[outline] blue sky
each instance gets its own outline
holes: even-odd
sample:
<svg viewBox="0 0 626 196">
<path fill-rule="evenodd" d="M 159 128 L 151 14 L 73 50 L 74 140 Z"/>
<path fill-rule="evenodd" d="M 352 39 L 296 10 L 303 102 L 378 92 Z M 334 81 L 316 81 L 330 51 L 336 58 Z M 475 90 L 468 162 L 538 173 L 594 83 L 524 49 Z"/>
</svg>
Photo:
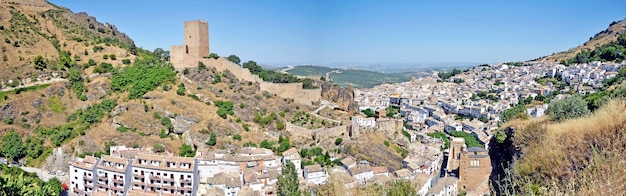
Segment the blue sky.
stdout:
<svg viewBox="0 0 626 196">
<path fill-rule="evenodd" d="M 583 43 L 592 35 L 607 28 L 610 22 L 625 18 L 626 1 L 389 1 L 343 1 L 309 0 L 287 1 L 268 0 L 258 1 L 180 1 L 134 0 L 83 1 L 69 0 L 48 0 L 55 4 L 69 8 L 75 12 L 86 12 L 101 22 L 106 22 L 116 25 L 119 30 L 129 35 L 139 47 L 152 50 L 158 47 L 169 50 L 169 46 L 183 43 L 183 20 L 203 19 L 209 22 L 210 42 L 211 51 L 223 56 L 235 53 L 245 61 L 254 60 L 260 63 L 277 65 L 294 64 L 309 64 L 324 65 L 342 63 L 358 63 L 369 64 L 392 63 L 410 64 L 467 62 L 486 63 L 527 60 L 565 50 Z"/>
</svg>

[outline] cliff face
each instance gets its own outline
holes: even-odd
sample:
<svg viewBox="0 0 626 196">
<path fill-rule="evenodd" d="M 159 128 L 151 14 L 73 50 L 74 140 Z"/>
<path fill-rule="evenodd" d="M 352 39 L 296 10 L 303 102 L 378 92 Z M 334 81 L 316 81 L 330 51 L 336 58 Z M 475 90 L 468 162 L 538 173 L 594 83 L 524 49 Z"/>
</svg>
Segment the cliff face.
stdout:
<svg viewBox="0 0 626 196">
<path fill-rule="evenodd" d="M 351 86 L 347 87 L 343 87 L 335 86 L 331 83 L 327 82 L 323 82 L 320 84 L 322 91 L 322 98 L 326 100 L 331 101 L 337 104 L 341 110 L 347 111 L 353 113 L 359 113 L 359 108 L 358 103 L 354 99 L 354 92 Z"/>
</svg>

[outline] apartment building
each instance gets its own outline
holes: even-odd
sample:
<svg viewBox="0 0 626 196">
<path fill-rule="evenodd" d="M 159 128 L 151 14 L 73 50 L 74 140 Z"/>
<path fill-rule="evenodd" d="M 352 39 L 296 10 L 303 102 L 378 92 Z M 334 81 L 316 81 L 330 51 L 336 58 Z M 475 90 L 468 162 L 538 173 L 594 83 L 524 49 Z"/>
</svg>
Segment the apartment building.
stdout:
<svg viewBox="0 0 626 196">
<path fill-rule="evenodd" d="M 145 193 L 159 195 L 180 195 L 189 196 L 196 195 L 198 184 L 198 171 L 196 162 L 194 158 L 178 157 L 164 156 L 145 154 L 138 154 L 133 161 L 132 174 L 132 187 L 131 194 L 138 193 Z"/>
<path fill-rule="evenodd" d="M 80 196 L 83 195 L 90 195 L 95 191 L 94 182 L 94 178 L 96 175 L 96 166 L 99 160 L 92 156 L 86 156 L 85 158 L 70 162 L 69 164 L 70 186 L 70 192 Z"/>
<path fill-rule="evenodd" d="M 96 176 L 97 174 L 97 192 L 104 192 L 108 193 L 112 195 L 125 195 L 130 183 L 130 175 L 131 177 L 130 168 L 131 160 L 124 158 L 118 158 L 106 155 L 103 155 L 99 161 L 97 165 Z"/>
</svg>

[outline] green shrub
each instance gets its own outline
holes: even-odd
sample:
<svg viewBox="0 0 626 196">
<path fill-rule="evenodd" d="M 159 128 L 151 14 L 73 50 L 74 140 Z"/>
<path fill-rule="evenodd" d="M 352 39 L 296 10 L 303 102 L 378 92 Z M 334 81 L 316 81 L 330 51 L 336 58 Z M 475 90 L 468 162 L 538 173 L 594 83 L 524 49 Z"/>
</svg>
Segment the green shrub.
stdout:
<svg viewBox="0 0 626 196">
<path fill-rule="evenodd" d="M 551 117 L 557 121 L 561 121 L 588 115 L 590 111 L 587 106 L 587 103 L 581 98 L 577 96 L 573 96 L 562 100 L 555 100 L 550 102 L 547 112 Z"/>
<path fill-rule="evenodd" d="M 341 138 L 336 138 L 335 143 L 335 145 L 340 145 L 342 143 L 343 139 Z"/>
<path fill-rule="evenodd" d="M 213 132 L 211 132 L 209 140 L 205 143 L 210 146 L 215 146 L 217 142 L 216 134 Z"/>
<path fill-rule="evenodd" d="M 235 134 L 233 137 L 234 140 L 241 141 L 242 139 L 241 135 L 239 134 Z"/>
<path fill-rule="evenodd" d="M 159 144 L 154 144 L 153 147 L 153 151 L 156 153 L 164 152 L 165 151 L 165 147 L 163 145 Z"/>
<path fill-rule="evenodd" d="M 186 144 L 182 144 L 180 148 L 179 149 L 179 156 L 184 157 L 194 157 L 195 155 L 195 149 L 191 146 Z"/>
<path fill-rule="evenodd" d="M 183 83 L 181 82 L 178 86 L 176 93 L 181 96 L 185 95 L 185 87 Z"/>
</svg>

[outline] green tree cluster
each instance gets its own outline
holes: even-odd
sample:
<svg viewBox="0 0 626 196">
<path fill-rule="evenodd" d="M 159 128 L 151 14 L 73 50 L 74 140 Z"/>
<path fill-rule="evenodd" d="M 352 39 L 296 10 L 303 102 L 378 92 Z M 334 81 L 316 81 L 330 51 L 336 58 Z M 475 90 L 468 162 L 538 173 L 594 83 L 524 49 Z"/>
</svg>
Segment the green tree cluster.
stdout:
<svg viewBox="0 0 626 196">
<path fill-rule="evenodd" d="M 280 175 L 278 176 L 277 189 L 277 195 L 282 196 L 299 196 L 301 195 L 299 187 L 299 184 L 298 175 L 296 171 L 295 166 L 291 161 L 287 161 L 282 167 L 282 171 Z"/>
<path fill-rule="evenodd" d="M 224 119 L 226 119 L 228 115 L 234 115 L 233 106 L 233 102 L 231 101 L 222 101 L 218 100 L 214 102 L 216 107 L 218 107 L 217 114 L 219 116 Z"/>
<path fill-rule="evenodd" d="M 0 194 L 9 196 L 26 195 L 40 195 L 55 196 L 66 195 L 61 182 L 57 178 L 53 178 L 46 182 L 40 179 L 33 173 L 27 173 L 20 169 L 14 168 L 15 167 L 9 168 L 3 165 L 1 167 L 4 174 L 0 175 Z"/>
<path fill-rule="evenodd" d="M 562 100 L 558 100 L 552 101 L 549 105 L 547 112 L 551 117 L 557 121 L 561 121 L 588 115 L 590 111 L 587 106 L 587 104 L 581 97 L 577 96 L 573 96 Z"/>
<path fill-rule="evenodd" d="M 292 83 L 303 82 L 303 88 L 307 89 L 311 89 L 318 88 L 314 85 L 312 80 L 303 80 L 295 76 L 270 70 L 265 70 L 254 61 L 249 61 L 244 63 L 243 62 L 243 67 L 248 69 L 253 74 L 258 75 L 264 81 L 275 83 Z"/>
<path fill-rule="evenodd" d="M 96 66 L 93 71 L 95 73 L 99 73 L 99 74 L 112 72 L 114 69 L 111 63 L 101 62 L 100 65 Z"/>
<path fill-rule="evenodd" d="M 241 62 L 241 61 L 239 57 L 235 55 L 231 55 L 227 57 L 228 60 L 236 64 L 240 64 Z"/>
<path fill-rule="evenodd" d="M 113 73 L 111 85 L 111 89 L 116 92 L 120 92 L 129 91 L 129 98 L 134 99 L 140 98 L 146 93 L 153 90 L 160 85 L 169 82 L 173 82 L 175 78 L 175 73 L 173 67 L 148 52 L 142 51 L 139 57 L 137 57 L 132 65 L 128 66 L 121 70 Z"/>
<path fill-rule="evenodd" d="M 195 150 L 193 146 L 185 144 L 182 144 L 180 148 L 179 149 L 179 156 L 186 157 L 194 157 L 195 155 Z"/>
<path fill-rule="evenodd" d="M 216 134 L 213 132 L 210 133 L 210 137 L 209 140 L 205 143 L 210 146 L 215 146 L 217 142 Z"/>
<path fill-rule="evenodd" d="M 561 63 L 565 65 L 569 65 L 573 63 L 588 63 L 592 61 L 614 61 L 620 63 L 626 59 L 626 34 L 621 33 L 618 38 L 617 41 L 613 41 L 602 45 L 597 47 L 593 50 L 583 50 L 576 54 L 573 58 L 561 61 Z"/>
<path fill-rule="evenodd" d="M 37 55 L 34 59 L 33 61 L 34 65 L 34 68 L 38 70 L 43 70 L 47 68 L 47 64 L 45 60 L 41 55 Z"/>
<path fill-rule="evenodd" d="M 178 86 L 177 89 L 176 93 L 181 96 L 185 95 L 185 91 L 186 91 L 184 83 L 181 82 Z"/>
<path fill-rule="evenodd" d="M 368 108 L 368 109 L 363 110 L 360 112 L 362 112 L 368 117 L 374 117 L 375 115 L 374 111 L 372 111 L 372 110 Z"/>
<path fill-rule="evenodd" d="M 455 68 L 450 72 L 443 71 L 438 73 L 439 78 L 443 79 L 441 80 L 446 80 L 461 73 L 468 71 L 469 70 L 460 70 Z"/>
<path fill-rule="evenodd" d="M 459 131 L 451 131 L 449 134 L 454 137 L 461 137 L 465 139 L 465 143 L 469 149 L 470 146 L 471 147 L 477 147 L 484 148 L 484 147 L 474 135 L 465 132 Z"/>
<path fill-rule="evenodd" d="M 1 154 L 7 157 L 8 159 L 13 160 L 17 160 L 25 156 L 26 154 L 26 149 L 22 141 L 22 139 L 20 135 L 12 129 L 9 132 L 2 137 L 2 141 L 0 150 L 0 154 Z"/>
<path fill-rule="evenodd" d="M 253 122 L 257 123 L 263 127 L 264 127 L 267 125 L 272 123 L 272 122 L 277 120 L 277 115 L 273 112 L 266 116 L 259 113 L 256 113 L 253 118 Z"/>
</svg>

